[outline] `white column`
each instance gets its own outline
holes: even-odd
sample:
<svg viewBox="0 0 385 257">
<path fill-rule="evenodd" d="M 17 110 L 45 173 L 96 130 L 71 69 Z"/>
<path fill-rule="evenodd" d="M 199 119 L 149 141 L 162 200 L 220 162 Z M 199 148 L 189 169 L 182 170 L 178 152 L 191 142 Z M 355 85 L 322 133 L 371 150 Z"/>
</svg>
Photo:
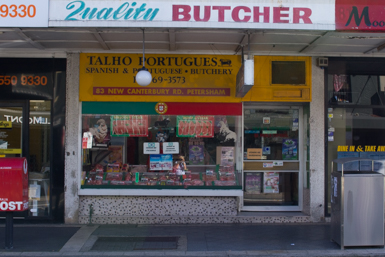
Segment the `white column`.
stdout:
<svg viewBox="0 0 385 257">
<path fill-rule="evenodd" d="M 65 224 L 78 224 L 79 202 L 78 190 L 79 186 L 79 166 L 78 164 L 80 152 L 79 145 L 79 131 L 81 124 L 79 124 L 79 110 L 80 106 L 79 97 L 79 53 L 67 53 L 66 98 L 66 120 L 65 143 L 65 188 L 64 192 L 65 210 Z"/>
<path fill-rule="evenodd" d="M 324 110 L 325 106 L 324 101 L 324 70 L 316 66 L 317 57 L 312 57 L 312 100 L 310 104 L 310 116 L 309 120 L 310 126 L 310 209 L 311 221 L 316 222 L 323 221 L 325 216 L 324 208 L 325 198 L 324 196 L 325 192 L 325 147 Z"/>
</svg>

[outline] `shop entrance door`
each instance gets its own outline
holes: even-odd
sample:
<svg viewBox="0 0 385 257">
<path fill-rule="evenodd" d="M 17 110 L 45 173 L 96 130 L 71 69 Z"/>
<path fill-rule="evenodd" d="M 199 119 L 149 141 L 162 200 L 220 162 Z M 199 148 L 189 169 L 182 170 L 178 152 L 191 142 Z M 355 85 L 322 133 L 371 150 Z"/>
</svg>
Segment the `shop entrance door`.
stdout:
<svg viewBox="0 0 385 257">
<path fill-rule="evenodd" d="M 243 144 L 244 154 L 243 189 L 244 189 L 242 210 L 247 211 L 302 211 L 302 159 L 303 153 L 302 144 L 302 134 L 303 112 L 301 107 L 297 106 L 260 107 L 256 106 L 244 106 L 244 139 Z"/>
<path fill-rule="evenodd" d="M 26 147 L 23 146 L 27 143 L 23 134 L 25 134 L 25 126 L 28 130 L 28 126 L 23 125 L 23 119 L 26 115 L 24 103 L 5 103 L 0 101 L 0 158 L 9 157 L 25 157 L 25 153 Z"/>
<path fill-rule="evenodd" d="M 28 157 L 28 122 L 24 124 L 23 120 L 29 118 L 26 118 L 28 114 L 27 111 L 27 105 L 25 101 L 16 101 L 10 102 L 4 101 L 0 101 L 0 158 L 17 157 Z M 23 212 L 15 212 L 14 215 L 16 217 L 24 217 L 28 216 L 28 210 Z M 4 217 L 6 215 L 4 213 L 0 213 L 0 217 Z"/>
</svg>

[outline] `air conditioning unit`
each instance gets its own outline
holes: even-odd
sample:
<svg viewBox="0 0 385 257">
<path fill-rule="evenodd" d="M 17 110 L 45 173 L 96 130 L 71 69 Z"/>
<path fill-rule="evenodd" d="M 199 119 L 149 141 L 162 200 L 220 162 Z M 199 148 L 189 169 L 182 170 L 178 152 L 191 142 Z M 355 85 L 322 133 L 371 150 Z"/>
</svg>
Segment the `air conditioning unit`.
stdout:
<svg viewBox="0 0 385 257">
<path fill-rule="evenodd" d="M 328 65 L 328 58 L 322 57 L 321 57 L 317 59 L 317 66 L 320 67 L 327 67 Z"/>
</svg>

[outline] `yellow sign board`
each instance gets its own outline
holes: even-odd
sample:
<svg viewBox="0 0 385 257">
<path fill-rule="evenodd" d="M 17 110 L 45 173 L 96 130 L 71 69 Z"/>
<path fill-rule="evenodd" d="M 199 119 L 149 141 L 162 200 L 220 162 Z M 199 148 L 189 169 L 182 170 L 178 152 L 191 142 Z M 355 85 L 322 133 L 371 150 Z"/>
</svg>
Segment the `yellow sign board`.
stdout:
<svg viewBox="0 0 385 257">
<path fill-rule="evenodd" d="M 12 128 L 12 122 L 10 121 L 0 121 L 0 128 Z"/>
<path fill-rule="evenodd" d="M 110 54 L 82 53 L 80 56 L 80 86 L 79 95 L 80 101 L 117 101 L 150 102 L 158 102 L 161 96 L 162 102 L 240 102 L 242 98 L 235 98 L 236 75 L 241 66 L 241 56 L 237 55 L 148 55 L 145 56 L 146 61 L 145 66 L 152 75 L 152 83 L 145 87 L 141 87 L 136 83 L 135 78 L 138 71 L 143 65 L 143 58 L 141 54 Z"/>
<path fill-rule="evenodd" d="M 0 154 L 20 154 L 22 153 L 21 149 L 0 149 Z"/>
<path fill-rule="evenodd" d="M 248 148 L 247 151 L 247 159 L 262 159 L 262 148 Z"/>
</svg>

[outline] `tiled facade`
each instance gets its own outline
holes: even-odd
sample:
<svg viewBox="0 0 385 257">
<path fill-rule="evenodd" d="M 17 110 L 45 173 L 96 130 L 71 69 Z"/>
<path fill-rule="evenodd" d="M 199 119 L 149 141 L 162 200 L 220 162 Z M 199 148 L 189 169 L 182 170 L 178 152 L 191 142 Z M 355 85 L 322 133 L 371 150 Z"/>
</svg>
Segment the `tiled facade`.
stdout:
<svg viewBox="0 0 385 257">
<path fill-rule="evenodd" d="M 310 216 L 237 216 L 237 197 L 168 197 L 164 196 L 160 197 L 100 196 L 80 196 L 79 221 L 80 224 L 86 224 L 90 223 L 97 224 L 195 224 L 204 223 L 208 224 L 213 223 L 291 223 L 310 222 Z"/>
</svg>

